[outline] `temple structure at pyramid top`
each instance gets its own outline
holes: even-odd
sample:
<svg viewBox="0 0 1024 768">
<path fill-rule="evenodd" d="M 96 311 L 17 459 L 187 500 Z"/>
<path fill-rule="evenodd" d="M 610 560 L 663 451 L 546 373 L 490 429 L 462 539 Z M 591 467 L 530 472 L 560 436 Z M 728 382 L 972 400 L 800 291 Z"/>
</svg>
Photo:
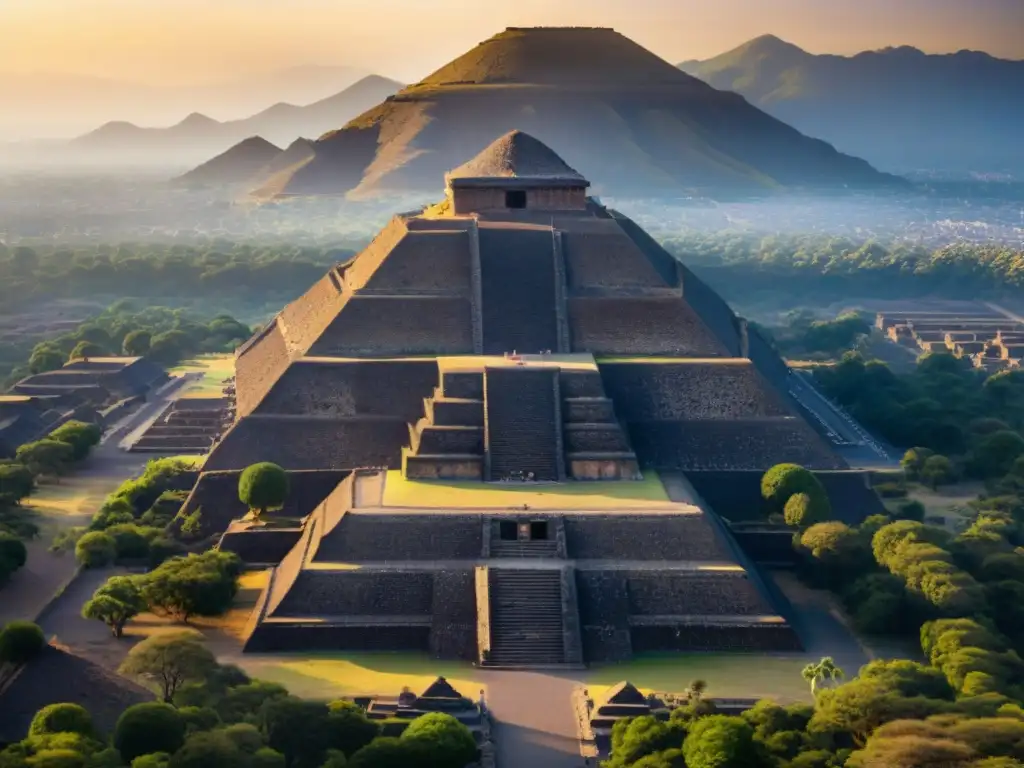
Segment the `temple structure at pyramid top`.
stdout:
<svg viewBox="0 0 1024 768">
<path fill-rule="evenodd" d="M 202 507 L 206 526 L 237 504 L 237 473 L 255 462 L 272 461 L 292 473 L 288 515 L 303 525 L 249 530 L 245 521 L 234 522 L 222 542 L 249 562 L 277 565 L 247 631 L 246 650 L 348 649 L 416 650 L 500 666 L 569 665 L 626 659 L 636 650 L 792 649 L 800 639 L 705 497 L 709 494 L 733 506 L 760 505 L 759 476 L 772 465 L 790 461 L 835 478 L 853 475 L 790 394 L 788 368 L 771 347 L 715 293 L 632 221 L 586 196 L 587 181 L 537 139 L 512 131 L 448 175 L 446 199 L 419 212 L 397 215 L 360 254 L 334 268 L 236 352 L 237 420 L 216 445 L 184 512 Z"/>
<path fill-rule="evenodd" d="M 477 211 L 505 209 L 550 210 L 583 210 L 586 206 L 586 191 L 590 183 L 546 145 L 526 133 L 516 130 L 508 133 L 496 140 L 474 158 L 446 175 L 446 194 L 455 214 Z"/>
</svg>

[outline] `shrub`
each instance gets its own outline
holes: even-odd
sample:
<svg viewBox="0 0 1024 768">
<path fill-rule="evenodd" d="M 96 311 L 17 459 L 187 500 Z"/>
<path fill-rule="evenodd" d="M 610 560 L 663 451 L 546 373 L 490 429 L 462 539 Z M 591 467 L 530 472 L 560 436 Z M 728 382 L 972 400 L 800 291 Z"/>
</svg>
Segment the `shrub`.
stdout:
<svg viewBox="0 0 1024 768">
<path fill-rule="evenodd" d="M 113 736 L 113 743 L 125 761 L 132 761 L 138 757 L 156 752 L 174 753 L 183 745 L 185 734 L 185 722 L 175 708 L 166 703 L 148 702 L 128 707 L 121 715 L 116 724 Z"/>
<path fill-rule="evenodd" d="M 72 460 L 79 461 L 87 457 L 91 449 L 100 442 L 102 431 L 98 425 L 73 420 L 66 423 L 49 434 L 48 438 L 71 445 L 72 451 Z"/>
<path fill-rule="evenodd" d="M 785 503 L 784 512 L 784 518 L 787 525 L 801 529 L 805 529 L 816 523 L 823 522 L 829 518 L 831 511 L 826 497 L 801 492 L 793 494 Z"/>
<path fill-rule="evenodd" d="M 69 703 L 59 703 L 46 706 L 37 712 L 32 721 L 29 730 L 29 736 L 39 736 L 58 733 L 74 733 L 89 737 L 95 735 L 91 716 L 85 708 L 77 704 Z"/>
<path fill-rule="evenodd" d="M 140 559 L 149 557 L 150 541 L 160 535 L 161 531 L 155 528 L 146 528 L 130 523 L 122 523 L 106 528 L 105 533 L 113 538 L 115 543 L 116 555 L 117 559 Z"/>
<path fill-rule="evenodd" d="M 69 463 L 73 460 L 74 449 L 66 443 L 50 439 L 45 439 L 25 444 L 19 447 L 16 452 L 17 461 L 24 465 L 35 475 L 59 475 L 65 472 Z"/>
<path fill-rule="evenodd" d="M 212 550 L 202 554 L 193 554 L 167 560 L 147 576 L 143 592 L 147 603 L 153 608 L 162 610 L 186 622 L 192 615 L 213 616 L 221 615 L 229 609 L 237 592 L 237 580 L 240 568 L 240 560 L 234 554 Z"/>
<path fill-rule="evenodd" d="M 263 515 L 269 509 L 280 508 L 285 502 L 289 489 L 289 479 L 285 470 L 276 464 L 264 462 L 249 466 L 241 474 L 239 480 L 239 499 L 259 516 Z"/>
<path fill-rule="evenodd" d="M 0 632 L 0 662 L 7 662 L 15 664 L 23 664 L 35 657 L 43 648 L 45 644 L 45 638 L 41 629 L 37 624 L 26 621 L 15 620 L 6 624 Z"/>
<path fill-rule="evenodd" d="M 75 552 L 77 561 L 86 568 L 92 568 L 105 567 L 113 562 L 117 554 L 117 547 L 114 538 L 104 532 L 96 531 L 91 531 L 79 538 L 75 546 Z"/>
<path fill-rule="evenodd" d="M 812 472 L 796 464 L 779 464 L 768 470 L 762 478 L 761 487 L 762 496 L 766 502 L 771 513 L 782 513 L 789 498 L 795 494 L 802 493 L 827 499 L 827 494 L 820 482 Z"/>
<path fill-rule="evenodd" d="M 24 542 L 16 536 L 5 531 L 0 530 L 0 561 L 4 562 L 10 565 L 13 570 L 23 567 L 27 560 L 27 551 Z"/>
<path fill-rule="evenodd" d="M 25 466 L 16 462 L 0 462 L 0 505 L 7 504 L 17 504 L 33 492 L 35 485 L 35 479 L 33 473 Z"/>
<path fill-rule="evenodd" d="M 440 713 L 430 713 L 416 718 L 405 730 L 400 738 L 404 742 L 417 742 L 423 745 L 432 759 L 432 764 L 441 768 L 462 768 L 477 758 L 477 749 L 475 741 L 468 728 L 451 715 Z"/>
</svg>

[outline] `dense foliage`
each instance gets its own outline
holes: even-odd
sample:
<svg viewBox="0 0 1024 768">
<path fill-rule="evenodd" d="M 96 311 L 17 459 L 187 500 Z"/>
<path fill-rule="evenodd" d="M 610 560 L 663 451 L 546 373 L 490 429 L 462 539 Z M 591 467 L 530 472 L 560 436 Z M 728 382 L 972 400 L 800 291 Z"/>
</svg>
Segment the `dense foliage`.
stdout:
<svg viewBox="0 0 1024 768">
<path fill-rule="evenodd" d="M 820 297 L 941 295 L 953 298 L 974 298 L 985 293 L 1011 292 L 1024 286 L 1024 251 L 1011 245 L 955 242 L 936 249 L 904 242 L 893 245 L 872 241 L 855 241 L 845 237 L 811 234 L 762 235 L 738 233 L 692 233 L 663 240 L 665 247 L 726 294 L 764 290 L 782 290 L 794 296 L 812 292 Z"/>
<path fill-rule="evenodd" d="M 470 731 L 451 715 L 434 713 L 415 720 L 370 720 L 363 709 L 349 701 L 309 701 L 296 698 L 280 685 L 252 680 L 236 667 L 218 665 L 196 632 L 157 634 L 134 646 L 121 670 L 152 685 L 165 701 L 132 705 L 121 714 L 109 743 L 94 727 L 88 711 L 74 704 L 54 704 L 39 711 L 25 740 L 0 751 L 0 765 L 4 768 L 35 768 L 52 765 L 97 768 L 305 768 L 340 768 L 347 765 L 368 768 L 431 766 L 438 768 L 462 768 L 477 759 L 477 748 Z M 63 762 L 49 762 L 57 750 Z"/>
<path fill-rule="evenodd" d="M 970 362 L 947 354 L 929 354 L 922 357 L 911 374 L 897 374 L 881 361 L 868 361 L 856 353 L 847 353 L 837 365 L 816 367 L 815 380 L 825 393 L 873 432 L 894 445 L 905 448 L 922 447 L 942 456 L 960 456 L 965 474 L 982 478 L 1000 476 L 1007 472 L 1015 459 L 1024 453 L 1024 440 L 1019 433 L 1024 426 L 1024 370 L 1009 370 L 990 375 L 971 367 Z"/>
<path fill-rule="evenodd" d="M 270 462 L 264 462 L 248 466 L 241 474 L 239 480 L 239 499 L 251 509 L 257 517 L 262 516 L 269 509 L 277 509 L 283 506 L 289 490 L 289 476 L 283 468 Z"/>
</svg>

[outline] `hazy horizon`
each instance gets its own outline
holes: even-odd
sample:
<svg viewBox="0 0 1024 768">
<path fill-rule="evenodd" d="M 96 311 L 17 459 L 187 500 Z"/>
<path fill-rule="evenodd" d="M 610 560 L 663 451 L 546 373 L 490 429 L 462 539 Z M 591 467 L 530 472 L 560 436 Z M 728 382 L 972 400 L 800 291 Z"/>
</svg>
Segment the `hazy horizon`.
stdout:
<svg viewBox="0 0 1024 768">
<path fill-rule="evenodd" d="M 78 75 L 155 86 L 213 84 L 294 67 L 344 65 L 411 83 L 504 27 L 553 25 L 612 26 L 669 61 L 709 58 L 763 34 L 774 34 L 814 53 L 849 54 L 891 46 L 912 45 L 933 54 L 974 48 L 1005 58 L 1024 59 L 1024 3 L 1019 0 L 902 0 L 896 4 L 885 0 L 635 0 L 628 4 L 611 0 L 564 0 L 556 6 L 544 0 L 520 0 L 511 8 L 493 7 L 484 12 L 467 0 L 438 0 L 427 15 L 408 0 L 378 0 L 371 9 L 345 10 L 349 3 L 326 0 L 220 0 L 214 8 L 200 0 L 148 0 L 144 7 L 128 0 L 9 0 L 0 3 L 0 27 L 5 28 L 5 45 L 0 48 L 0 74 L 37 73 Z"/>
</svg>

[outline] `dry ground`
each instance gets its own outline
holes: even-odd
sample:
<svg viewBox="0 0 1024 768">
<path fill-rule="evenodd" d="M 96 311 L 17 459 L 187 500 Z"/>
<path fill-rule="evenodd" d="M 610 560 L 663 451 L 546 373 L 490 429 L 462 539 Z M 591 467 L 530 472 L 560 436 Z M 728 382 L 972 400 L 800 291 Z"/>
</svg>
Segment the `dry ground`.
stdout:
<svg viewBox="0 0 1024 768">
<path fill-rule="evenodd" d="M 970 515 L 968 503 L 976 499 L 985 490 L 982 482 L 962 482 L 954 485 L 942 486 L 934 490 L 926 486 L 914 483 L 907 483 L 908 495 L 906 500 L 917 500 L 925 506 L 927 518 L 941 519 L 944 526 L 953 531 L 959 531 Z M 887 499 L 886 507 L 896 508 L 904 499 Z"/>
<path fill-rule="evenodd" d="M 194 359 L 186 361 L 168 371 L 172 376 L 201 371 L 204 375 L 201 380 L 189 385 L 182 397 L 204 397 L 221 396 L 223 388 L 223 381 L 234 375 L 234 355 L 202 355 Z"/>
<path fill-rule="evenodd" d="M 24 505 L 39 515 L 40 537 L 28 543 L 28 561 L 0 591 L 0 624 L 13 619 L 30 619 L 35 617 L 57 590 L 73 576 L 77 566 L 72 553 L 55 554 L 48 551 L 55 534 L 72 527 L 86 525 L 108 495 L 118 487 L 122 481 L 139 473 L 147 461 L 144 455 L 122 453 L 113 446 L 101 446 L 69 476 L 41 485 Z"/>
</svg>

